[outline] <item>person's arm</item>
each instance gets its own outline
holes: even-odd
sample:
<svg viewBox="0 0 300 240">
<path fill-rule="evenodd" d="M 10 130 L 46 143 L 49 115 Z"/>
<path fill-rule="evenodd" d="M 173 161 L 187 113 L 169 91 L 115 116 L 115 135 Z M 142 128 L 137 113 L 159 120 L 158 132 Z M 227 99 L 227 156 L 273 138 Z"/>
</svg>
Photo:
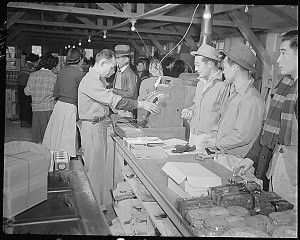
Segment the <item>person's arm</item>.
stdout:
<svg viewBox="0 0 300 240">
<path fill-rule="evenodd" d="M 58 99 L 59 95 L 58 80 L 58 78 L 55 83 L 53 91 L 53 95 L 55 99 Z"/>
<path fill-rule="evenodd" d="M 243 146 L 253 140 L 253 135 L 257 128 L 261 127 L 264 108 L 263 104 L 256 98 L 253 97 L 246 100 L 241 104 L 237 118 L 234 127 L 233 131 L 229 134 L 220 138 L 219 139 L 217 135 L 216 144 L 216 148 L 226 150 Z"/>
<path fill-rule="evenodd" d="M 24 89 L 25 96 L 26 95 L 28 96 L 32 94 L 32 83 L 33 81 L 30 75 L 27 83 L 27 85 Z"/>
</svg>

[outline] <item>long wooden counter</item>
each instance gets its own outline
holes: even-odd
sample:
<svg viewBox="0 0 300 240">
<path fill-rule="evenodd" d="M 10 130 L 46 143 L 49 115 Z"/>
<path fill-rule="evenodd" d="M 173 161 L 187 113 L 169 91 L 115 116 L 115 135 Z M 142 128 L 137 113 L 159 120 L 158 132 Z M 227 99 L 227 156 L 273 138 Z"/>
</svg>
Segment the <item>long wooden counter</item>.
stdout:
<svg viewBox="0 0 300 240">
<path fill-rule="evenodd" d="M 112 137 L 115 143 L 114 176 L 114 184 L 122 181 L 121 172 L 125 160 L 139 178 L 171 220 L 183 236 L 193 236 L 175 207 L 176 199 L 180 197 L 167 186 L 167 179 L 168 177 L 166 173 L 162 171 L 162 167 L 169 161 L 176 162 L 195 162 L 199 163 L 206 168 L 221 177 L 222 184 L 227 184 L 229 179 L 241 180 L 238 178 L 234 178 L 231 171 L 212 160 L 207 160 L 204 162 L 200 162 L 195 159 L 195 155 L 173 156 L 163 159 L 148 159 L 146 160 L 138 159 L 124 146 L 121 138 L 114 134 Z"/>
</svg>

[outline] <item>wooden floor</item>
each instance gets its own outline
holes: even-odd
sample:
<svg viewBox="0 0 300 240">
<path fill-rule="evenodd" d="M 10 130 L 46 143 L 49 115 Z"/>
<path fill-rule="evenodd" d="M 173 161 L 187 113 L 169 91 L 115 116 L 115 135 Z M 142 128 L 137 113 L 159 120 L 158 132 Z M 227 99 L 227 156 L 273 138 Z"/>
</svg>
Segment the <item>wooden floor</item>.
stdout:
<svg viewBox="0 0 300 240">
<path fill-rule="evenodd" d="M 20 123 L 17 121 L 12 121 L 6 118 L 5 121 L 5 127 L 4 142 L 17 141 L 32 141 L 32 129 L 30 128 L 20 127 Z"/>
</svg>

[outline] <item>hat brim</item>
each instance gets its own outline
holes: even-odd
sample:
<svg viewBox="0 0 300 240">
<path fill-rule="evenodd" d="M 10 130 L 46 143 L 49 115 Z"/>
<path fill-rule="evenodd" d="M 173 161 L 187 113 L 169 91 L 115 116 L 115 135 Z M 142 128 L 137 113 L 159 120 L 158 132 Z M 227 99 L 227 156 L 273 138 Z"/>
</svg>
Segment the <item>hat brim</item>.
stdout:
<svg viewBox="0 0 300 240">
<path fill-rule="evenodd" d="M 209 58 L 213 60 L 219 61 L 221 60 L 217 57 L 215 57 L 209 56 L 205 54 L 201 54 L 197 51 L 192 51 L 191 54 L 193 56 L 203 56 Z"/>
<path fill-rule="evenodd" d="M 118 53 L 120 54 L 116 54 L 117 59 L 119 57 L 126 57 L 124 56 L 129 57 L 131 56 L 131 53 Z"/>
<path fill-rule="evenodd" d="M 252 66 L 246 62 L 241 59 L 239 59 L 233 56 L 229 53 L 225 51 L 223 51 L 226 56 L 235 62 L 239 65 L 240 65 L 248 70 L 252 72 L 257 72 L 257 70 Z"/>
</svg>

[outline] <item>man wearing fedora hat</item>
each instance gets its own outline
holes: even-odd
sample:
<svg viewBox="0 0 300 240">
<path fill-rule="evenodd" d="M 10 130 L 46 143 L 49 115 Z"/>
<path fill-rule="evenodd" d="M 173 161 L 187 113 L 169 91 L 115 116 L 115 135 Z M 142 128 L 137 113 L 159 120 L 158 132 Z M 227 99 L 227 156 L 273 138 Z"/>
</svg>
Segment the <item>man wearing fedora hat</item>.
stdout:
<svg viewBox="0 0 300 240">
<path fill-rule="evenodd" d="M 258 135 L 259 135 L 262 124 L 264 109 L 264 104 L 263 99 L 260 93 L 252 84 L 253 80 L 249 76 L 249 71 L 255 71 L 254 65 L 256 60 L 255 56 L 250 49 L 244 44 L 240 42 L 234 42 L 228 52 L 224 52 L 226 56 L 224 60 L 224 66 L 225 82 L 232 83 L 233 90 L 229 97 L 225 102 L 221 110 L 221 118 L 217 125 L 213 127 L 208 138 L 204 140 L 205 146 L 214 151 L 219 151 L 240 157 L 245 157 Z"/>
<path fill-rule="evenodd" d="M 113 93 L 114 93 L 123 97 L 131 99 L 137 99 L 137 91 L 136 87 L 137 81 L 137 77 L 133 71 L 130 67 L 130 58 L 129 56 L 131 55 L 130 48 L 128 45 L 117 45 L 115 46 L 115 50 L 117 61 L 117 71 L 113 84 Z M 133 117 L 133 116 L 132 112 L 123 110 L 117 110 L 118 114 L 124 117 Z"/>
<path fill-rule="evenodd" d="M 243 167 L 242 174 L 254 165 L 256 172 L 256 177 L 262 179 L 264 183 L 264 190 L 273 190 L 282 197 L 294 204 L 297 204 L 297 190 L 298 136 L 298 55 L 298 30 L 294 30 L 286 33 L 282 36 L 282 42 L 280 46 L 280 54 L 277 60 L 282 75 L 286 75 L 279 82 L 275 88 L 275 93 L 271 98 L 267 116 L 261 133 L 248 153 L 246 157 L 237 167 Z"/>
<path fill-rule="evenodd" d="M 182 118 L 190 120 L 190 130 L 189 145 L 196 145 L 197 150 L 204 151 L 203 140 L 205 136 L 209 133 L 211 129 L 217 122 L 220 116 L 220 110 L 223 103 L 228 94 L 226 94 L 226 88 L 228 88 L 225 83 L 220 81 L 222 74 L 221 70 L 218 68 L 219 52 L 214 48 L 205 43 L 201 45 L 197 51 L 192 51 L 191 53 L 195 58 L 195 69 L 199 75 L 199 79 L 193 101 L 195 103 L 191 106 L 182 110 L 181 115 Z"/>
<path fill-rule="evenodd" d="M 94 66 L 89 68 L 89 70 L 80 82 L 78 90 L 78 107 L 79 119 L 78 124 L 80 131 L 84 165 L 87 173 L 92 190 L 99 205 L 105 204 L 106 195 L 105 184 L 107 171 L 106 162 L 107 127 L 107 122 L 106 120 L 109 113 L 109 108 L 120 110 L 127 110 L 131 111 L 137 108 L 143 108 L 153 114 L 158 113 L 159 109 L 154 103 L 146 101 L 139 101 L 121 97 L 120 95 L 114 94 L 112 89 L 107 89 L 103 82 L 99 78 L 107 78 L 114 73 L 116 64 L 116 55 L 111 50 L 103 49 L 102 51 L 96 54 Z"/>
</svg>

